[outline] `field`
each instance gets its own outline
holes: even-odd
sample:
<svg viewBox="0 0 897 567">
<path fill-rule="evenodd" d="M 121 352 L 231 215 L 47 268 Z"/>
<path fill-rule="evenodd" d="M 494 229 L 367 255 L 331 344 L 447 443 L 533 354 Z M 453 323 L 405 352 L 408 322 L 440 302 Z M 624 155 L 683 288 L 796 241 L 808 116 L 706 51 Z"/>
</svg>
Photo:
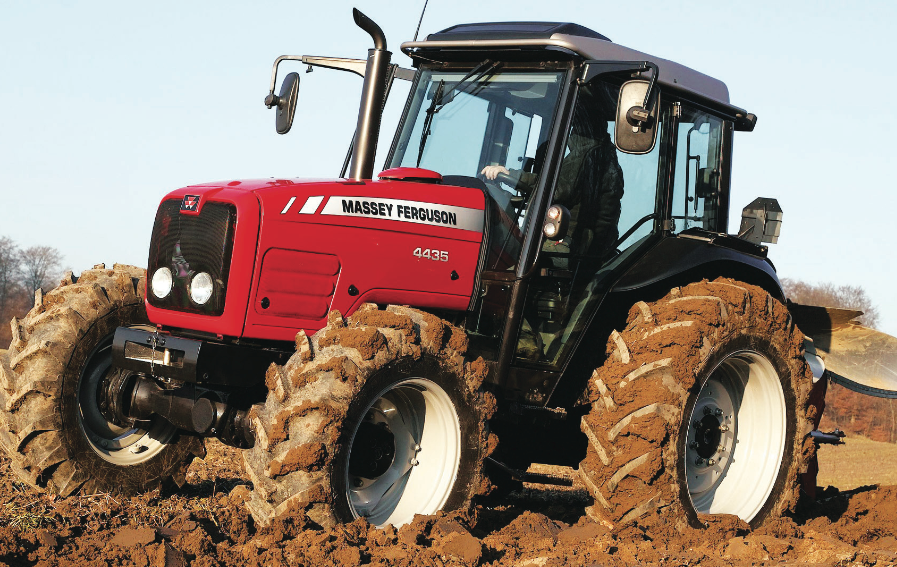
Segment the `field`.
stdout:
<svg viewBox="0 0 897 567">
<path fill-rule="evenodd" d="M 828 488 L 817 503 L 804 507 L 795 518 L 783 518 L 755 531 L 732 516 L 715 520 L 704 530 L 692 529 L 660 516 L 647 516 L 639 526 L 620 526 L 611 531 L 585 517 L 582 509 L 590 503 L 582 486 L 556 490 L 533 486 L 512 495 L 502 506 L 479 509 L 477 522 L 465 514 L 422 517 L 402 529 L 375 529 L 361 520 L 329 530 L 321 530 L 300 513 L 264 529 L 256 529 L 236 494 L 229 496 L 228 491 L 245 484 L 238 452 L 212 441 L 208 457 L 191 465 L 185 488 L 176 493 L 152 493 L 132 498 L 103 494 L 60 499 L 36 492 L 14 479 L 5 461 L 0 462 L 0 564 L 13 566 L 38 565 L 200 567 L 226 566 L 416 565 L 453 566 L 498 565 L 544 567 L 567 565 L 752 565 L 760 564 L 897 565 L 897 486 L 849 488 L 867 482 L 894 482 L 897 446 L 856 439 L 843 446 L 822 449 L 822 477 L 837 488 Z M 551 471 L 573 474 L 569 469 Z"/>
<path fill-rule="evenodd" d="M 819 449 L 820 470 L 817 483 L 823 486 L 831 485 L 841 490 L 848 490 L 867 485 L 879 484 L 884 485 L 897 485 L 897 444 L 877 442 L 860 437 L 847 436 L 844 445 L 837 446 L 825 445 Z"/>
</svg>

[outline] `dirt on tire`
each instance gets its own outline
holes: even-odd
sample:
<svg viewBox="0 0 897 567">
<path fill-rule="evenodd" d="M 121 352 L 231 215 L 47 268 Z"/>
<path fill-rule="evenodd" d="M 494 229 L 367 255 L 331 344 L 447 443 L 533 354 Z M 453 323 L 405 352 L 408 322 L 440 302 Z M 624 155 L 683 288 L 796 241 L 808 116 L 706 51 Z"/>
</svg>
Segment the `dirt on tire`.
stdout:
<svg viewBox="0 0 897 567">
<path fill-rule="evenodd" d="M 583 481 L 596 501 L 587 511 L 596 520 L 609 527 L 632 521 L 654 510 L 668 510 L 667 516 L 696 525 L 700 520 L 691 509 L 682 465 L 687 405 L 725 354 L 748 346 L 766 351 L 779 363 L 786 399 L 791 395 L 796 425 L 785 443 L 783 480 L 769 497 L 769 502 L 753 521 L 755 525 L 793 510 L 797 503 L 801 476 L 816 450 L 809 436 L 817 412 L 809 403 L 812 376 L 802 354 L 803 336 L 793 323 L 786 307 L 760 287 L 720 277 L 713 282 L 703 281 L 672 289 L 667 296 L 653 303 L 638 302 L 631 308 L 625 328 L 613 332 L 607 343 L 607 360 L 589 379 L 590 413 L 582 418 L 582 429 L 589 441 L 586 457 L 578 468 Z"/>
</svg>

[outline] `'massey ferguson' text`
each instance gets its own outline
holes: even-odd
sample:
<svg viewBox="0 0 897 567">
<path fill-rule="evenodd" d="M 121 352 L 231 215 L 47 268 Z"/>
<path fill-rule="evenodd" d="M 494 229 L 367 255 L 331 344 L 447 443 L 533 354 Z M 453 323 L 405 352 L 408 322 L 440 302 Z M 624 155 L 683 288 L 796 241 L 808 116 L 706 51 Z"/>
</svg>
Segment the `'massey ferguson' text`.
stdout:
<svg viewBox="0 0 897 567">
<path fill-rule="evenodd" d="M 422 207 L 398 204 L 394 205 L 389 203 L 341 199 L 343 213 L 388 217 L 392 217 L 395 208 L 396 218 L 423 221 L 439 224 L 457 226 L 457 216 L 454 212 L 441 211 L 437 209 L 429 209 Z"/>
</svg>

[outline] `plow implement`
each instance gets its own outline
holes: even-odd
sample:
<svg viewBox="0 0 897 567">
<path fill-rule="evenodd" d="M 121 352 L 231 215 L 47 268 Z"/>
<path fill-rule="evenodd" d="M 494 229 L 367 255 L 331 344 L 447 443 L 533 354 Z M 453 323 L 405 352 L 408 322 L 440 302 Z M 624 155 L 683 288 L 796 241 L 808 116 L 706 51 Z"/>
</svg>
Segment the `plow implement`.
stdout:
<svg viewBox="0 0 897 567">
<path fill-rule="evenodd" d="M 854 310 L 790 304 L 790 310 L 798 326 L 813 342 L 813 347 L 826 376 L 833 382 L 859 393 L 882 398 L 897 399 L 897 338 L 860 325 L 856 320 L 863 312 Z"/>
</svg>

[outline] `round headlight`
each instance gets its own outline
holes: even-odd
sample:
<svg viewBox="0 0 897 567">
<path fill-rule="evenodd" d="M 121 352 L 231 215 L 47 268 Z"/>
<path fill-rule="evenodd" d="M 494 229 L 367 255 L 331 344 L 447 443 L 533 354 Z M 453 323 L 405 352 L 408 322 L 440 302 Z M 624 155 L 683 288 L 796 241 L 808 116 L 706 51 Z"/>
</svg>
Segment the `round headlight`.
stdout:
<svg viewBox="0 0 897 567">
<path fill-rule="evenodd" d="M 547 212 L 547 216 L 552 220 L 556 220 L 560 219 L 562 214 L 561 210 L 558 206 L 554 205 L 549 208 Z"/>
<path fill-rule="evenodd" d="M 207 273 L 201 272 L 192 277 L 190 284 L 190 288 L 189 292 L 191 298 L 196 304 L 203 305 L 211 298 L 214 288 L 212 277 Z"/>
<path fill-rule="evenodd" d="M 161 267 L 152 275 L 151 288 L 152 292 L 157 298 L 162 299 L 166 297 L 171 291 L 173 282 L 172 273 L 167 267 Z"/>
</svg>

